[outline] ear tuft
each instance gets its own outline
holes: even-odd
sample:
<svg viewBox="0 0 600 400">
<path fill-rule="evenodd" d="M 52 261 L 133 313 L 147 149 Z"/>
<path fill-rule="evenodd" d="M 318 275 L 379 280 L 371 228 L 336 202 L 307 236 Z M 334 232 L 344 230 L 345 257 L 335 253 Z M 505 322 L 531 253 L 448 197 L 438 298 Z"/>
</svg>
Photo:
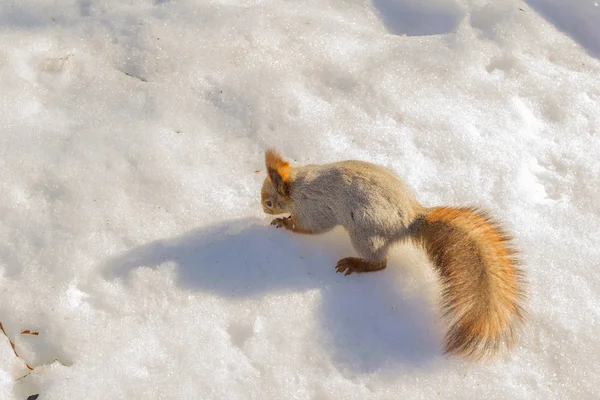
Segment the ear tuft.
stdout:
<svg viewBox="0 0 600 400">
<path fill-rule="evenodd" d="M 289 174 L 290 166 L 288 162 L 284 160 L 280 154 L 274 148 L 268 148 L 265 153 L 265 163 L 269 179 L 280 195 L 285 196 L 289 196 Z"/>
</svg>

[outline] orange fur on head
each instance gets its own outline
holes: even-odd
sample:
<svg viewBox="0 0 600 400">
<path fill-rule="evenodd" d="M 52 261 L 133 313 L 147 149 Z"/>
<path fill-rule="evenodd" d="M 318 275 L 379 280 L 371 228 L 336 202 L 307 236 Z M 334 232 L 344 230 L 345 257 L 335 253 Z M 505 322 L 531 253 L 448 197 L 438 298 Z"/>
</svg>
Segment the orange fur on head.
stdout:
<svg viewBox="0 0 600 400">
<path fill-rule="evenodd" d="M 288 162 L 284 160 L 280 154 L 274 148 L 268 148 L 265 153 L 265 163 L 269 179 L 280 195 L 287 196 L 289 189 L 289 176 L 290 166 Z"/>
</svg>

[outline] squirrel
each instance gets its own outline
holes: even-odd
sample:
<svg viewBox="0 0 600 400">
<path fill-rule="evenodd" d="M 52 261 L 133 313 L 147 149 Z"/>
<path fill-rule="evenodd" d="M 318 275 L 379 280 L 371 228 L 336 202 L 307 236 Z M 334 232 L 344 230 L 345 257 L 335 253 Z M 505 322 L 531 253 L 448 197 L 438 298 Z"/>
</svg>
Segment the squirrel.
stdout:
<svg viewBox="0 0 600 400">
<path fill-rule="evenodd" d="M 345 274 L 371 272 L 386 268 L 388 251 L 394 243 L 411 241 L 424 249 L 441 279 L 442 288 L 441 299 L 442 312 L 449 325 L 445 336 L 444 353 L 478 359 L 496 353 L 502 343 L 509 347 L 514 343 L 514 328 L 523 321 L 524 275 L 510 236 L 485 211 L 472 207 L 423 207 L 395 173 L 388 169 L 368 162 L 350 160 L 320 165 L 293 167 L 272 147 L 265 151 L 266 176 L 261 192 L 261 201 L 264 212 L 271 215 L 290 214 L 289 216 L 272 219 L 271 225 L 304 234 L 320 234 L 342 225 L 348 233 L 354 248 L 360 257 L 346 257 L 337 262 L 336 271 Z"/>
</svg>

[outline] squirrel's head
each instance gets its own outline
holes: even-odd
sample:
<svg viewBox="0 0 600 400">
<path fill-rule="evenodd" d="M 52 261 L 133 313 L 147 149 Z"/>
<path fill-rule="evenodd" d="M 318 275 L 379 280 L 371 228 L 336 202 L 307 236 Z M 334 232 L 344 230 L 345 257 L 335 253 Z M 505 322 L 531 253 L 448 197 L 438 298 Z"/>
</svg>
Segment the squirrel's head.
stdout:
<svg viewBox="0 0 600 400">
<path fill-rule="evenodd" d="M 289 182 L 290 168 L 289 163 L 284 160 L 274 149 L 268 149 L 265 153 L 265 161 L 267 172 L 267 177 L 264 182 L 261 192 L 261 202 L 265 213 L 275 215 L 289 212 L 290 192 L 290 180 Z"/>
<path fill-rule="evenodd" d="M 269 178 L 265 178 L 261 192 L 261 201 L 263 209 L 265 213 L 274 215 L 281 214 L 289 212 L 287 208 L 288 203 L 289 199 L 287 199 L 282 196 L 280 196 L 276 189 L 273 186 Z"/>
</svg>

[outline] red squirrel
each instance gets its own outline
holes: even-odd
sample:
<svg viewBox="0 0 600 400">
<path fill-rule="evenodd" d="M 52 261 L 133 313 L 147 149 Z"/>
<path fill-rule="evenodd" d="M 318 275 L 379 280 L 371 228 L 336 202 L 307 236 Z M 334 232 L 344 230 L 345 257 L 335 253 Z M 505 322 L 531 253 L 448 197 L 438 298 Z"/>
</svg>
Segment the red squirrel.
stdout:
<svg viewBox="0 0 600 400">
<path fill-rule="evenodd" d="M 421 205 L 406 185 L 390 170 L 370 163 L 352 160 L 326 164 L 292 167 L 275 149 L 268 149 L 265 154 L 267 174 L 261 193 L 261 201 L 265 213 L 273 215 L 290 214 L 289 217 L 275 218 L 271 224 L 297 233 L 316 234 L 327 232 L 337 226 L 343 226 L 348 233 L 354 248 L 360 257 L 346 257 L 338 261 L 335 271 L 347 274 L 377 271 L 386 268 L 388 251 L 394 243 L 410 240 L 424 249 L 442 280 L 441 307 L 449 326 L 445 338 L 445 353 L 477 358 L 495 353 L 502 343 L 512 345 L 514 328 L 523 320 L 524 278 L 509 234 L 504 231 L 484 212 L 475 208 L 434 207 L 429 209 Z"/>
</svg>

